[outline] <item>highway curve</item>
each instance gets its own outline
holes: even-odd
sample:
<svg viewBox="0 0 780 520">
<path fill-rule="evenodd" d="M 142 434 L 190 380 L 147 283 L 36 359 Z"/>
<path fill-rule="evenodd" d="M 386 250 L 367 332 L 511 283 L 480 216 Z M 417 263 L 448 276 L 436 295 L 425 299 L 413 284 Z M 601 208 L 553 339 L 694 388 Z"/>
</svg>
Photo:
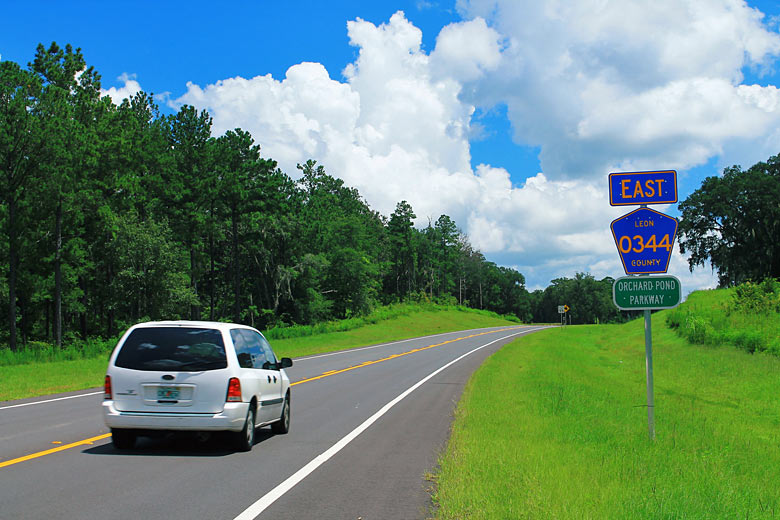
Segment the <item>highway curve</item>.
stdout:
<svg viewBox="0 0 780 520">
<path fill-rule="evenodd" d="M 258 430 L 257 443 L 250 453 L 233 452 L 219 435 L 206 440 L 181 436 L 140 440 L 135 451 L 115 451 L 100 413 L 101 389 L 0 404 L 0 519 L 233 519 L 240 518 L 309 519 L 423 519 L 431 510 L 425 474 L 435 468 L 437 455 L 446 443 L 452 412 L 467 379 L 488 355 L 513 339 L 543 327 L 516 326 L 449 333 L 298 359 L 288 373 L 293 383 L 291 433 L 274 437 L 268 428 Z"/>
</svg>

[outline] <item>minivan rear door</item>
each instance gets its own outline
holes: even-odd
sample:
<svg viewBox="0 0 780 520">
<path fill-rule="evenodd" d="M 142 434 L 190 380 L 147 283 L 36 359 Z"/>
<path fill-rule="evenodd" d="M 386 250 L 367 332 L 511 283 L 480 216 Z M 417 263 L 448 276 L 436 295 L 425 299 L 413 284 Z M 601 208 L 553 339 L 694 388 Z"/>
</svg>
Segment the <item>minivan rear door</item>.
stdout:
<svg viewBox="0 0 780 520">
<path fill-rule="evenodd" d="M 221 330 L 180 326 L 139 327 L 131 331 L 120 347 L 110 371 L 115 407 L 121 411 L 184 413 L 219 413 L 224 407 L 229 372 Z"/>
</svg>

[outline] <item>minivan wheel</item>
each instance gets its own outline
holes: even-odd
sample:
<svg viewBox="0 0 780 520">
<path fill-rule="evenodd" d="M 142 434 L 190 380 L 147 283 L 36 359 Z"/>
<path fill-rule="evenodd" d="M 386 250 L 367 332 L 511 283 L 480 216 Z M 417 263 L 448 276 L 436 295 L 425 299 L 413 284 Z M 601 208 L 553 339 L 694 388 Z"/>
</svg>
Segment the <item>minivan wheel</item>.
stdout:
<svg viewBox="0 0 780 520">
<path fill-rule="evenodd" d="M 288 433 L 290 424 L 290 395 L 289 390 L 287 394 L 286 394 L 280 419 L 279 421 L 272 423 L 271 427 L 273 434 L 284 434 Z"/>
<path fill-rule="evenodd" d="M 255 408 L 250 406 L 244 427 L 241 431 L 235 434 L 236 447 L 238 451 L 246 452 L 251 450 L 254 444 L 255 428 Z"/>
<path fill-rule="evenodd" d="M 137 436 L 136 433 L 130 430 L 112 428 L 111 431 L 113 445 L 117 449 L 126 450 L 133 449 L 135 445 Z"/>
</svg>

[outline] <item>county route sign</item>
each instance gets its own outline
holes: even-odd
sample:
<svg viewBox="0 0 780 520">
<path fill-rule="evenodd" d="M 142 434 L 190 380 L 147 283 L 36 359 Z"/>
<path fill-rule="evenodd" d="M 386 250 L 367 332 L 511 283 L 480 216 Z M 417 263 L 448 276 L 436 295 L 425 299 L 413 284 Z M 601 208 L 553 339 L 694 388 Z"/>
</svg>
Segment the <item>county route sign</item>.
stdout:
<svg viewBox="0 0 780 520">
<path fill-rule="evenodd" d="M 613 301 L 620 310 L 647 310 L 666 309 L 676 307 L 681 301 L 682 292 L 680 280 L 673 276 L 665 275 L 663 276 L 629 276 L 618 278 L 613 285 Z"/>
<path fill-rule="evenodd" d="M 677 219 L 648 208 L 639 208 L 613 221 L 610 226 L 626 274 L 640 274 L 663 273 L 667 272 L 678 225 Z"/>
<path fill-rule="evenodd" d="M 677 174 L 675 170 L 661 171 L 631 172 L 609 173 L 609 180 L 610 203 L 613 206 L 674 203 L 678 201 L 677 190 Z"/>
</svg>

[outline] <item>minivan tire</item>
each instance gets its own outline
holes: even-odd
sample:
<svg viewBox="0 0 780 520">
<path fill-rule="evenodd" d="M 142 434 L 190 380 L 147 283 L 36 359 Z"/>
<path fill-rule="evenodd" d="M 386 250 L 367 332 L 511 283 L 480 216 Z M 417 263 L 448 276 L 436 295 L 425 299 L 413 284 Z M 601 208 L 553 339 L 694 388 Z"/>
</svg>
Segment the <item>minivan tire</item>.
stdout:
<svg viewBox="0 0 780 520">
<path fill-rule="evenodd" d="M 290 420 L 290 393 L 288 392 L 285 397 L 282 412 L 279 421 L 272 423 L 271 427 L 273 434 L 285 434 L 289 432 Z"/>
<path fill-rule="evenodd" d="M 256 413 L 254 407 L 250 406 L 243 429 L 239 432 L 235 433 L 235 443 L 237 451 L 247 452 L 251 450 L 254 444 L 255 432 L 255 422 Z"/>
</svg>

